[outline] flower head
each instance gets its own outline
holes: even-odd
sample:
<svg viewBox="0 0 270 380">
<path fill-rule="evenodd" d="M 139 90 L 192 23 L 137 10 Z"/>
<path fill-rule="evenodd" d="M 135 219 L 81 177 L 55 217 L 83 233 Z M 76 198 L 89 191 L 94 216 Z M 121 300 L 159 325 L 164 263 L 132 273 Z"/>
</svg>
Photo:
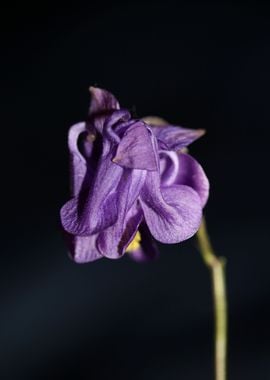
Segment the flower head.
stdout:
<svg viewBox="0 0 270 380">
<path fill-rule="evenodd" d="M 91 87 L 91 102 L 88 120 L 74 125 L 69 129 L 68 141 L 71 163 L 71 199 L 61 208 L 61 223 L 66 233 L 71 254 L 75 261 L 82 263 L 92 261 L 102 257 L 119 258 L 127 251 L 136 260 L 144 260 L 155 257 L 157 253 L 155 240 L 165 243 L 176 243 L 186 240 L 196 233 L 201 222 L 202 210 L 208 198 L 209 184 L 203 169 L 196 160 L 186 153 L 185 147 L 203 134 L 203 130 L 192 130 L 166 124 L 159 118 L 159 126 L 155 126 L 156 121 L 151 118 L 142 120 L 132 119 L 128 110 L 120 108 L 119 103 L 111 93 L 101 89 Z"/>
</svg>

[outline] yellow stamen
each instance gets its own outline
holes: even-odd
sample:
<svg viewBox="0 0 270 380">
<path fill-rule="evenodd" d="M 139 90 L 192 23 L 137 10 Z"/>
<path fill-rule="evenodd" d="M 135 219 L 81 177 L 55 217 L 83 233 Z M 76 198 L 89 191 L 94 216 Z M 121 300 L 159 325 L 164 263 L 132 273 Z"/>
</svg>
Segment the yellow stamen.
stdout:
<svg viewBox="0 0 270 380">
<path fill-rule="evenodd" d="M 136 250 L 140 247 L 141 237 L 141 235 L 139 231 L 138 231 L 135 236 L 134 238 L 128 246 L 126 250 L 126 252 L 130 252 Z"/>
<path fill-rule="evenodd" d="M 93 133 L 89 133 L 86 138 L 88 142 L 89 141 L 91 143 L 95 141 L 96 137 L 97 136 Z"/>
</svg>

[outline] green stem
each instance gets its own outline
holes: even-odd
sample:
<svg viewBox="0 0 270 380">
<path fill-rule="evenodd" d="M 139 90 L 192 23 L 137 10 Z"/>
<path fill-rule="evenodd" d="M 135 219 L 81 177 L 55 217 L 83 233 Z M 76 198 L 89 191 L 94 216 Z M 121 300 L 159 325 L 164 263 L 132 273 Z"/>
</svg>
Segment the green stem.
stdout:
<svg viewBox="0 0 270 380">
<path fill-rule="evenodd" d="M 215 326 L 215 380 L 226 380 L 227 343 L 227 304 L 225 278 L 225 262 L 224 258 L 215 255 L 208 236 L 206 226 L 205 220 L 203 219 L 200 227 L 197 233 L 197 237 L 199 245 L 200 252 L 205 263 L 211 272 L 214 304 Z"/>
</svg>

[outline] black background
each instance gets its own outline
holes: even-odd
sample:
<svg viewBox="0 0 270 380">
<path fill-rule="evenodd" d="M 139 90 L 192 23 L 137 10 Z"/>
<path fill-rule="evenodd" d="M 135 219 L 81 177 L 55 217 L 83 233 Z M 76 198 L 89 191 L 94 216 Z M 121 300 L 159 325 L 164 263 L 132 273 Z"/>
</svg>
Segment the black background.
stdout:
<svg viewBox="0 0 270 380">
<path fill-rule="evenodd" d="M 122 105 L 131 109 L 139 116 L 158 115 L 172 122 L 186 127 L 207 129 L 207 135 L 191 146 L 191 153 L 203 164 L 211 183 L 211 195 L 205 211 L 211 236 L 217 253 L 227 257 L 227 275 L 230 312 L 229 379 L 270 379 L 269 232 L 269 204 L 268 200 L 270 96 L 270 9 L 266 2 L 143 2 L 135 1 L 107 3 L 102 1 L 59 6 L 37 1 L 35 5 L 11 4 L 1 10 L 1 148 L 2 230 L 0 284 L 0 378 L 16 379 L 69 377 L 75 379 L 213 379 L 213 330 L 210 278 L 197 251 L 194 239 L 179 245 L 161 247 L 161 258 L 152 264 L 139 265 L 126 258 L 117 261 L 103 260 L 87 265 L 77 265 L 69 260 L 59 227 L 59 209 L 68 198 L 68 156 L 66 141 L 68 126 L 85 119 L 89 103 L 88 86 L 95 85 L 106 88 L 116 95 Z"/>
</svg>

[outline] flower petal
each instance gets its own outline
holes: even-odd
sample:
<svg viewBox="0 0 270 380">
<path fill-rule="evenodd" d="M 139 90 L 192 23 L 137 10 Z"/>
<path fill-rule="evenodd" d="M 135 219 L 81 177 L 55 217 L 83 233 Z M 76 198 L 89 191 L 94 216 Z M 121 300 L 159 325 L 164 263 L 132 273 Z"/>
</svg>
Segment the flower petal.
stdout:
<svg viewBox="0 0 270 380">
<path fill-rule="evenodd" d="M 168 125 L 162 126 L 152 126 L 152 130 L 157 139 L 162 143 L 162 147 L 166 146 L 168 150 L 173 150 L 177 151 L 187 146 L 200 137 L 206 133 L 203 129 L 194 130 L 192 129 L 188 129 L 180 127 Z"/>
<path fill-rule="evenodd" d="M 120 107 L 119 103 L 113 94 L 108 91 L 107 90 L 96 87 L 91 86 L 89 89 L 91 96 L 91 103 L 89 111 L 90 115 L 94 113 L 99 113 L 105 111 L 116 109 L 119 109 Z"/>
<path fill-rule="evenodd" d="M 69 130 L 68 137 L 68 144 L 70 156 L 71 186 L 71 194 L 76 197 L 83 188 L 89 186 L 91 180 L 90 175 L 91 169 L 90 162 L 93 146 L 93 141 L 86 136 L 90 135 L 85 122 L 74 124 Z M 96 239 L 96 235 L 84 237 L 75 236 L 65 232 L 66 241 L 70 251 L 70 255 L 75 262 L 82 263 L 95 260 L 103 256 L 98 251 L 95 245 Z M 79 148 L 79 140 L 83 135 L 82 148 L 82 152 Z"/>
<path fill-rule="evenodd" d="M 102 133 L 104 122 L 107 116 L 111 114 L 111 112 L 120 108 L 119 104 L 117 100 L 114 95 L 107 91 L 106 90 L 94 87 L 90 87 L 91 100 L 89 112 L 90 121 L 99 132 Z"/>
<path fill-rule="evenodd" d="M 170 186 L 175 184 L 188 186 L 192 188 L 197 192 L 201 199 L 202 205 L 204 207 L 207 201 L 209 194 L 209 182 L 201 166 L 194 158 L 187 154 L 181 153 L 177 153 L 173 151 L 160 151 L 160 162 L 161 182 L 161 186 L 164 187 Z"/>
<path fill-rule="evenodd" d="M 143 214 L 141 208 L 140 208 L 138 203 L 136 202 L 130 209 L 127 213 L 125 217 L 124 224 L 124 230 L 118 245 L 118 250 L 120 254 L 121 255 L 125 253 L 127 248 L 129 245 L 133 240 L 143 219 Z"/>
<path fill-rule="evenodd" d="M 120 111 L 112 112 L 110 116 L 106 118 L 104 126 L 102 154 L 95 170 L 95 175 L 88 187 L 77 196 L 72 199 L 63 206 L 60 213 L 63 227 L 66 232 L 76 235 L 83 236 L 91 235 L 104 229 L 115 223 L 117 219 L 117 211 L 118 195 L 115 190 L 117 187 L 123 173 L 124 169 L 112 162 L 115 152 L 115 141 L 114 137 L 119 138 L 112 129 L 114 124 L 121 120 L 125 121 L 131 116 L 125 111 Z"/>
<path fill-rule="evenodd" d="M 139 231 L 141 236 L 141 240 L 139 248 L 130 252 L 128 252 L 128 256 L 132 258 L 134 261 L 141 262 L 147 262 L 152 260 L 158 257 L 159 254 L 157 245 L 153 238 L 152 237 L 148 228 L 146 224 L 142 223 L 139 228 Z"/>
<path fill-rule="evenodd" d="M 112 143 L 117 143 L 117 145 L 120 141 L 120 138 L 116 132 L 117 126 L 125 125 L 129 123 L 126 123 L 129 121 L 131 116 L 129 112 L 126 110 L 122 109 L 120 110 L 114 111 L 110 116 L 106 118 L 105 123 L 104 121 L 103 136 L 106 138 Z M 120 121 L 120 125 L 119 124 Z"/>
<path fill-rule="evenodd" d="M 117 220 L 117 201 L 118 195 L 115 191 L 102 198 L 97 199 L 97 206 L 90 206 L 95 204 L 92 196 L 87 196 L 87 193 L 83 193 L 78 196 L 71 199 L 64 205 L 60 211 L 61 221 L 63 227 L 66 232 L 80 236 L 88 236 L 107 228 Z"/>
<path fill-rule="evenodd" d="M 97 249 L 96 245 L 96 241 L 97 235 L 87 236 L 83 237 L 66 234 L 66 238 L 70 253 L 72 259 L 77 263 L 84 263 L 94 261 L 103 257 L 99 252 Z"/>
<path fill-rule="evenodd" d="M 63 228 L 68 232 L 75 235 L 85 236 L 96 233 L 108 227 L 117 221 L 117 207 L 119 194 L 116 191 L 118 185 L 124 170 L 119 166 L 111 162 L 112 156 L 109 152 L 105 157 L 101 158 L 96 174 L 92 184 L 91 188 L 86 191 L 82 192 L 76 197 L 67 202 L 60 211 Z"/>
<path fill-rule="evenodd" d="M 111 258 L 120 258 L 125 252 L 125 250 L 134 236 L 142 219 L 142 212 L 136 208 L 136 201 L 144 184 L 146 176 L 146 171 L 125 169 L 125 171 L 118 188 L 117 191 L 119 195 L 117 206 L 117 213 L 118 217 L 115 223 L 100 233 L 97 242 L 98 248 L 102 255 Z"/>
<path fill-rule="evenodd" d="M 175 184 L 186 185 L 192 188 L 199 194 L 203 208 L 208 200 L 209 192 L 209 182 L 207 177 L 203 169 L 199 163 L 192 157 L 187 154 L 181 153 L 178 155 L 179 163 L 179 170 L 178 175 L 175 181 Z"/>
<path fill-rule="evenodd" d="M 159 174 L 155 172 L 148 172 L 147 178 L 144 186 L 141 192 L 141 196 L 140 200 L 146 222 L 153 237 L 157 240 L 164 243 L 177 243 L 187 239 L 196 233 L 200 225 L 202 214 L 202 207 L 200 199 L 197 193 L 190 187 L 182 185 L 175 185 L 160 189 Z"/>
<path fill-rule="evenodd" d="M 124 134 L 119 144 L 113 161 L 119 165 L 126 168 L 138 169 L 147 170 L 157 170 L 158 166 L 157 164 L 156 157 L 152 140 L 153 138 L 151 131 L 147 129 L 144 123 L 140 121 L 138 121 L 128 128 Z"/>
<path fill-rule="evenodd" d="M 85 158 L 79 150 L 78 146 L 78 142 L 79 136 L 83 133 L 87 131 L 86 127 L 86 123 L 82 122 L 74 125 L 69 129 L 68 136 L 68 144 L 70 156 L 70 161 L 71 183 L 71 191 L 72 195 L 76 195 L 79 193 L 87 171 L 87 167 Z"/>
<path fill-rule="evenodd" d="M 160 166 L 161 186 L 165 187 L 173 185 L 177 179 L 177 178 L 179 174 L 179 159 L 177 153 L 173 151 L 166 150 L 162 150 L 159 152 Z"/>
</svg>

